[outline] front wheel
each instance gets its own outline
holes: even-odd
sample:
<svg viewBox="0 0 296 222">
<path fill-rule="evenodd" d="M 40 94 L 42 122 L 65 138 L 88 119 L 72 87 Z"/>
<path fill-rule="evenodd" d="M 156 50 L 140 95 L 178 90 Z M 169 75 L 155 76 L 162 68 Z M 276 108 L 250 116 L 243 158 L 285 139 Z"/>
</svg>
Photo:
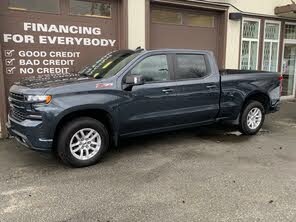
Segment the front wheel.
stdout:
<svg viewBox="0 0 296 222">
<path fill-rule="evenodd" d="M 265 110 L 263 106 L 260 102 L 256 101 L 250 101 L 245 107 L 241 115 L 239 124 L 239 128 L 240 132 L 246 135 L 254 135 L 258 133 L 262 126 L 264 122 L 265 116 Z"/>
<path fill-rule="evenodd" d="M 100 122 L 94 119 L 86 117 L 82 117 L 74 120 L 65 125 L 62 129 L 58 139 L 57 148 L 58 155 L 63 162 L 70 165 L 74 167 L 83 167 L 92 165 L 97 163 L 107 149 L 109 145 L 109 135 L 107 130 L 104 125 Z"/>
</svg>

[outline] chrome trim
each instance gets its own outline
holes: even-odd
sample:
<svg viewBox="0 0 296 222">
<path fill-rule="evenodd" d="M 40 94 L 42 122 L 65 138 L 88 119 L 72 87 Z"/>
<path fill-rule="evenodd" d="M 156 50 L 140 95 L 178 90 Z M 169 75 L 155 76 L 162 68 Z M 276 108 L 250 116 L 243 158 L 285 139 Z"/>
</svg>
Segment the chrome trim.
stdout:
<svg viewBox="0 0 296 222">
<path fill-rule="evenodd" d="M 39 138 L 39 141 L 44 142 L 53 142 L 53 139 L 45 139 Z"/>
<path fill-rule="evenodd" d="M 42 117 L 41 115 L 29 115 L 27 117 L 29 118 L 40 119 L 41 121 Z"/>
</svg>

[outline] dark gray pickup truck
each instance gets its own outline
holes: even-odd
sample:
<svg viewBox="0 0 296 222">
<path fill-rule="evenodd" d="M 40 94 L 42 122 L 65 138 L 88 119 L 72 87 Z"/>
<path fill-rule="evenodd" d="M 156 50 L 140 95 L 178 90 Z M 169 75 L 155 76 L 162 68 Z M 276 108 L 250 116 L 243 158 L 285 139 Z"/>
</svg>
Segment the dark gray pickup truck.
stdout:
<svg viewBox="0 0 296 222">
<path fill-rule="evenodd" d="M 10 90 L 9 100 L 11 109 L 8 119 L 7 127 L 10 133 L 22 144 L 32 149 L 40 151 L 55 151 L 64 162 L 75 167 L 81 167 L 95 164 L 111 144 L 117 145 L 120 138 L 160 132 L 210 124 L 220 121 L 232 121 L 243 134 L 252 135 L 258 132 L 264 121 L 265 114 L 279 110 L 281 87 L 281 76 L 277 73 L 235 70 L 224 70 L 219 73 L 215 60 L 211 52 L 203 51 L 166 49 L 164 50 L 121 50 L 110 53 L 98 60 L 94 65 L 86 67 L 77 77 L 60 79 L 45 82 L 29 81 L 13 85 Z"/>
</svg>

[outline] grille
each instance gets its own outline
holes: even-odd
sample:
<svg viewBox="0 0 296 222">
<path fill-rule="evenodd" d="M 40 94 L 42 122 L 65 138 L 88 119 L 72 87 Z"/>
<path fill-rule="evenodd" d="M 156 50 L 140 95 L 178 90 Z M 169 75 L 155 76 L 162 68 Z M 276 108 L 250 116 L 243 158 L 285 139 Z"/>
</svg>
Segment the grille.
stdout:
<svg viewBox="0 0 296 222">
<path fill-rule="evenodd" d="M 26 111 L 25 102 L 25 98 L 23 94 L 18 93 L 10 92 L 10 102 L 11 112 L 11 116 L 17 120 L 21 121 L 25 120 L 27 116 Z"/>
<path fill-rule="evenodd" d="M 21 121 L 25 120 L 27 116 L 24 110 L 19 109 L 15 108 L 12 108 L 11 113 L 12 113 L 12 117 L 13 117 L 18 120 L 22 120 Z"/>
<path fill-rule="evenodd" d="M 13 99 L 21 101 L 24 101 L 24 95 L 22 94 L 10 92 L 10 97 Z"/>
<path fill-rule="evenodd" d="M 32 105 L 25 101 L 25 97 L 23 94 L 10 92 L 9 100 L 10 108 L 10 116 L 16 120 L 21 121 L 23 121 L 27 119 L 36 119 L 40 120 L 41 118 L 41 113 L 36 112 L 31 106 Z"/>
</svg>

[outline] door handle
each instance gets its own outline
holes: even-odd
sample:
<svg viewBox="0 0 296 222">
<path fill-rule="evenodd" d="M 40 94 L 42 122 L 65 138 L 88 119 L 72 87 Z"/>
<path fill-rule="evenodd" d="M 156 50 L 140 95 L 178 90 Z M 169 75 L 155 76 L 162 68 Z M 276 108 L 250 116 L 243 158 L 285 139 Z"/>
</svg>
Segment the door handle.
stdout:
<svg viewBox="0 0 296 222">
<path fill-rule="evenodd" d="M 207 86 L 206 87 L 206 88 L 211 89 L 217 88 L 217 86 L 215 85 L 209 85 Z"/>
<path fill-rule="evenodd" d="M 171 89 L 163 89 L 162 92 L 167 93 L 173 92 L 175 90 Z"/>
</svg>

